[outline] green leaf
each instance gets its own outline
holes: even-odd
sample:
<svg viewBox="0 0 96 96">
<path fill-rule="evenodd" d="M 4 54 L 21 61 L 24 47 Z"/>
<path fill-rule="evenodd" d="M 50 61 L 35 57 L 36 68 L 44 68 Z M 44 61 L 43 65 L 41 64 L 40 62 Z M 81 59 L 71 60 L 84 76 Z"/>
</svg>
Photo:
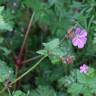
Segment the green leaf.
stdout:
<svg viewBox="0 0 96 96">
<path fill-rule="evenodd" d="M 61 59 L 59 58 L 64 57 L 71 56 L 72 52 L 70 46 L 69 47 L 70 42 L 66 43 L 67 42 L 64 42 L 61 44 L 60 40 L 57 38 L 53 40 L 46 43 L 43 43 L 44 49 L 36 52 L 39 54 L 44 55 L 48 55 L 49 59 L 51 60 L 52 64 L 60 64 L 61 63 Z"/>
<path fill-rule="evenodd" d="M 94 19 L 94 15 L 92 15 L 89 21 L 88 26 L 88 30 L 89 30 L 91 26 Z"/>
<path fill-rule="evenodd" d="M 9 22 L 6 22 L 3 15 L 2 14 L 4 7 L 0 7 L 0 30 L 7 30 L 12 31 L 12 27 Z"/>
<path fill-rule="evenodd" d="M 59 39 L 55 39 L 47 43 L 43 43 L 43 45 L 45 48 L 46 49 L 49 51 L 53 50 L 58 47 L 60 43 Z"/>
<path fill-rule="evenodd" d="M 76 96 L 78 96 L 82 91 L 83 85 L 81 84 L 75 83 L 70 86 L 72 87 L 69 87 L 68 92 Z"/>
<path fill-rule="evenodd" d="M 4 38 L 2 37 L 0 37 L 0 44 L 3 43 Z"/>
<path fill-rule="evenodd" d="M 5 7 L 0 7 L 0 14 L 1 14 L 4 8 Z"/>
<path fill-rule="evenodd" d="M 49 51 L 49 53 L 54 50 L 58 47 L 60 42 L 59 43 L 59 39 L 55 39 L 47 43 L 43 43 L 44 49 L 44 50 L 37 51 L 37 53 L 42 54 L 40 55 L 48 54 Z"/>
<path fill-rule="evenodd" d="M 32 91 L 31 96 L 56 96 L 56 94 L 54 90 L 48 86 L 39 86 L 36 90 Z"/>
<path fill-rule="evenodd" d="M 60 57 L 59 56 L 51 55 L 50 54 L 49 59 L 50 59 L 52 64 L 59 64 L 60 62 Z"/>
<path fill-rule="evenodd" d="M 13 91 L 13 96 L 25 96 L 27 95 L 23 92 L 19 90 L 18 90 L 14 92 Z"/>
<path fill-rule="evenodd" d="M 68 96 L 66 93 L 60 92 L 59 92 L 57 96 Z"/>
<path fill-rule="evenodd" d="M 13 70 L 7 66 L 7 64 L 3 61 L 0 60 L 0 81 L 1 83 L 5 81 L 6 80 L 13 80 L 14 78 Z"/>
<path fill-rule="evenodd" d="M 79 72 L 81 71 L 77 70 L 76 73 L 77 71 L 77 78 L 78 82 L 83 83 L 87 83 L 86 80 L 86 75 Z"/>
<path fill-rule="evenodd" d="M 46 50 L 40 50 L 36 52 L 39 54 L 42 55 L 47 55 L 48 54 Z"/>
<path fill-rule="evenodd" d="M 82 88 L 82 94 L 83 92 L 84 96 L 93 96 L 93 94 L 90 89 L 91 88 L 85 87 Z"/>
<path fill-rule="evenodd" d="M 48 0 L 49 5 L 51 6 L 59 2 L 57 1 L 59 0 Z"/>
<path fill-rule="evenodd" d="M 0 52 L 1 50 L 5 53 L 2 54 L 7 55 L 10 53 L 10 52 L 11 51 L 6 48 L 1 46 L 0 47 Z"/>
<path fill-rule="evenodd" d="M 33 8 L 34 11 L 40 11 L 38 10 L 42 9 L 42 2 L 41 4 L 40 0 L 24 0 L 23 3 L 27 5 L 29 7 Z"/>
</svg>

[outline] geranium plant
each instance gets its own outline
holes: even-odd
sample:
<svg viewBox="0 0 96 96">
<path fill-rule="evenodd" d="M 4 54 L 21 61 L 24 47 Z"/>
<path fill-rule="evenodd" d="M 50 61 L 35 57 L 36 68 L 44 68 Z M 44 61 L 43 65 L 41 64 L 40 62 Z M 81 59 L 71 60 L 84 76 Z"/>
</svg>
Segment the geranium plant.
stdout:
<svg viewBox="0 0 96 96">
<path fill-rule="evenodd" d="M 96 96 L 96 86 L 95 88 L 96 78 L 95 74 L 96 72 L 96 63 L 95 65 L 96 57 L 96 27 L 95 29 L 96 23 L 96 18 L 95 14 L 96 8 L 96 0 L 0 0 L 0 96 L 46 96 L 44 95 L 51 96 Z"/>
</svg>

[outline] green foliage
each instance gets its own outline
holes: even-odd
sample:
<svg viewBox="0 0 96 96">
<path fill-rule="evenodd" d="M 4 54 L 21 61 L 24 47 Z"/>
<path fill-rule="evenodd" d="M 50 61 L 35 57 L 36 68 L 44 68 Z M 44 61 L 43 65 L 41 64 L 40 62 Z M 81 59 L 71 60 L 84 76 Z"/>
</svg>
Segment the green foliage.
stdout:
<svg viewBox="0 0 96 96">
<path fill-rule="evenodd" d="M 87 74 L 80 73 L 80 71 L 78 70 L 74 70 L 73 73 L 72 71 L 70 75 L 65 77 L 66 78 L 62 78 L 58 80 L 61 85 L 68 87 L 68 92 L 71 93 L 72 96 L 79 96 L 80 94 L 84 94 L 86 96 L 92 96 L 94 92 L 95 95 L 96 93 L 96 88 L 94 84 L 96 83 L 96 81 L 95 74 L 96 76 L 95 72 L 96 73 L 94 69 L 93 68 L 89 68 L 89 70 Z"/>
<path fill-rule="evenodd" d="M 44 95 L 51 96 L 56 96 L 56 94 L 54 90 L 48 86 L 40 86 L 34 91 L 32 91 L 31 96 L 46 96 Z"/>
<path fill-rule="evenodd" d="M 0 60 L 0 83 L 5 82 L 7 80 L 13 80 L 14 78 L 14 74 L 12 69 L 8 67 L 6 63 Z"/>
<path fill-rule="evenodd" d="M 0 7 L 0 30 L 7 30 L 11 31 L 12 29 L 12 27 L 8 21 L 7 23 L 4 19 L 3 14 L 4 7 Z"/>
<path fill-rule="evenodd" d="M 40 27 L 41 26 L 47 26 L 52 33 L 53 35 L 54 37 L 54 35 L 59 37 L 60 35 L 62 38 L 62 34 L 63 35 L 67 32 L 65 31 L 64 33 L 64 30 L 68 30 L 67 29 L 71 22 L 68 21 L 71 19 L 71 15 L 69 11 L 69 13 L 66 12 L 67 8 L 65 7 L 64 6 L 64 0 L 62 0 L 58 2 L 59 1 L 55 0 L 57 1 L 53 0 L 50 2 L 50 0 L 48 0 L 48 3 L 42 2 L 39 1 L 41 0 L 31 0 L 31 2 L 30 4 L 30 0 L 28 1 L 29 0 L 24 0 L 24 4 L 28 5 L 27 6 L 32 8 L 35 12 L 35 21 L 37 21 Z M 64 23 L 65 21 L 66 23 L 66 24 Z M 51 8 L 52 7 L 54 8 Z"/>
<path fill-rule="evenodd" d="M 13 91 L 13 96 L 26 96 L 26 94 L 19 90 L 18 90 L 14 92 Z"/>
<path fill-rule="evenodd" d="M 93 94 L 96 94 L 96 85 L 95 87 L 96 81 L 96 45 L 96 1 L 94 0 L 0 0 L 0 92 L 3 87 L 6 87 L 6 90 L 2 93 L 0 93 L 0 96 L 6 96 L 10 93 L 14 96 L 47 96 L 45 95 L 52 96 L 79 96 L 80 94 L 86 96 L 93 96 Z M 70 28 L 74 28 L 73 31 L 77 27 L 79 27 L 86 30 L 88 34 L 87 38 L 87 42 L 84 47 L 85 48 L 79 49 L 72 45 L 71 36 L 73 32 L 68 32 Z M 86 64 L 90 66 L 87 74 L 81 74 L 78 70 L 81 64 Z M 16 87 L 14 83 L 11 87 L 10 83 L 14 82 L 18 76 L 22 75 L 27 69 L 31 73 L 27 75 L 22 79 L 16 83 Z M 36 55 L 45 56 L 49 56 L 42 63 L 35 65 L 33 64 L 37 62 L 37 61 L 39 57 Z M 20 57 L 20 52 L 24 38 L 25 38 L 28 31 L 30 32 L 26 41 L 26 38 L 24 42 L 28 41 L 27 42 L 23 49 L 24 49 L 21 53 L 23 52 Z M 33 17 L 32 24 L 31 28 L 29 22 L 32 14 Z M 29 70 L 32 65 L 33 67 L 33 73 Z M 18 64 L 18 67 L 21 63 L 20 69 L 17 70 L 16 67 Z M 8 94 L 8 88 L 10 92 Z M 27 58 L 29 60 L 26 62 Z M 27 27 L 29 28 L 27 31 Z M 75 33 L 74 36 L 76 35 Z M 16 76 L 13 75 L 15 74 Z"/>
<path fill-rule="evenodd" d="M 44 50 L 41 50 L 37 52 L 38 53 L 42 55 L 48 55 L 50 60 L 50 59 L 53 64 L 56 64 L 57 63 L 57 64 L 60 63 L 60 59 L 61 57 L 65 57 L 71 54 L 72 55 L 72 52 L 71 52 L 70 48 L 67 48 L 68 47 L 68 45 L 66 46 L 66 44 L 63 44 L 62 42 L 61 43 L 59 39 L 55 39 L 47 43 L 43 43 L 43 46 L 44 46 Z M 66 43 L 64 42 L 64 43 Z M 64 48 L 64 47 L 66 47 Z M 67 43 L 68 44 L 68 43 Z M 62 46 L 61 45 L 62 45 Z M 67 48 L 67 49 L 66 49 Z M 66 50 L 66 51 L 65 51 Z"/>
</svg>

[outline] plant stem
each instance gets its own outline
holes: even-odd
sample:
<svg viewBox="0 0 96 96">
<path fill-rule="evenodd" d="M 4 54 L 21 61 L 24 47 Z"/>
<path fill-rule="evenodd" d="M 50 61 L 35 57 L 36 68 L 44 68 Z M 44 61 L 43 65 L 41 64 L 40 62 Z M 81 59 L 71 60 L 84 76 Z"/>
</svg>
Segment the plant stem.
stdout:
<svg viewBox="0 0 96 96">
<path fill-rule="evenodd" d="M 30 30 L 32 24 L 33 18 L 35 14 L 36 13 L 33 13 L 30 20 L 26 33 L 24 39 L 23 43 L 21 47 L 19 55 L 19 59 L 21 59 L 23 53 L 27 40 Z"/>
<path fill-rule="evenodd" d="M 43 57 L 34 65 L 27 71 L 16 79 L 11 83 L 11 85 L 15 83 L 19 80 L 23 78 L 25 76 L 36 68 L 41 62 L 42 61 L 48 56 L 45 56 Z"/>
<path fill-rule="evenodd" d="M 10 82 L 10 86 L 11 86 L 21 79 L 25 76 L 36 68 L 47 56 L 43 56 L 40 60 L 27 71 L 16 79 L 11 83 Z M 4 87 L 0 92 L 0 94 L 4 92 L 6 89 L 6 87 Z"/>
<path fill-rule="evenodd" d="M 23 64 L 25 64 L 37 59 L 41 57 L 40 54 L 39 56 L 33 57 L 27 60 L 23 61 Z"/>
<path fill-rule="evenodd" d="M 16 65 L 15 70 L 15 78 L 19 77 L 18 76 L 18 67 Z M 17 86 L 16 85 L 18 84 L 15 84 L 14 87 L 14 92 Z"/>
<path fill-rule="evenodd" d="M 13 96 L 12 95 L 9 88 L 7 88 L 9 95 L 9 96 Z"/>
</svg>

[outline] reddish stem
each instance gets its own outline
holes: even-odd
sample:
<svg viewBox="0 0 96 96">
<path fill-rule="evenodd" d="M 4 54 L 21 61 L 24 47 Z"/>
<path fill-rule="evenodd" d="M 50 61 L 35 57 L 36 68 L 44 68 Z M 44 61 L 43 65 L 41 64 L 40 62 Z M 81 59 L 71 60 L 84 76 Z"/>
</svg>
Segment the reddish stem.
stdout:
<svg viewBox="0 0 96 96">
<path fill-rule="evenodd" d="M 23 63 L 22 63 L 24 59 L 25 47 L 28 37 L 32 24 L 33 19 L 34 15 L 34 13 L 33 13 L 29 22 L 27 30 L 25 35 L 24 40 L 21 47 L 19 54 L 17 58 L 15 58 L 15 63 L 18 68 L 21 68 Z"/>
<path fill-rule="evenodd" d="M 33 21 L 34 12 L 33 15 L 32 15 L 30 20 L 29 23 L 25 36 L 23 43 L 21 47 L 20 52 L 18 57 L 19 57 L 20 60 L 22 56 L 24 51 L 25 47 L 28 37 L 32 24 L 32 19 Z"/>
</svg>

